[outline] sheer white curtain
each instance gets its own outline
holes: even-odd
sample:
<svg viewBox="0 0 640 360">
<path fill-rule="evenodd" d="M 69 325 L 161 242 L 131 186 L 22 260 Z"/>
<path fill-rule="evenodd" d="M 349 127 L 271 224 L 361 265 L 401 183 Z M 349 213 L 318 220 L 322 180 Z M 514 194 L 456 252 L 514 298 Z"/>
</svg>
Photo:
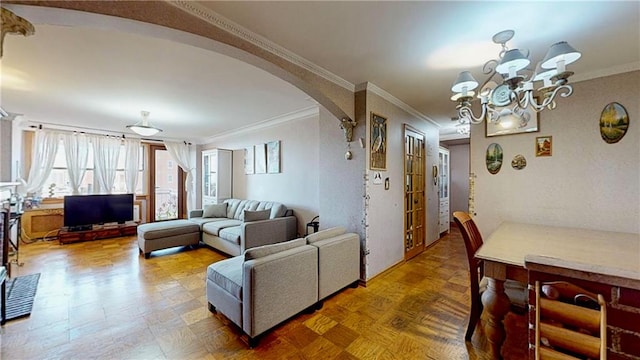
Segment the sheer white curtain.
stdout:
<svg viewBox="0 0 640 360">
<path fill-rule="evenodd" d="M 92 136 L 91 141 L 93 145 L 94 155 L 94 193 L 103 193 L 110 194 L 113 190 L 116 174 L 118 158 L 121 145 L 121 139 L 103 136 Z"/>
<path fill-rule="evenodd" d="M 192 210 L 195 203 L 195 195 L 193 179 L 193 175 L 195 171 L 195 161 L 192 156 L 192 151 L 191 146 L 184 142 L 180 142 L 164 141 L 167 150 L 171 157 L 180 167 L 187 174 L 185 182 L 185 189 L 187 193 L 187 211 Z"/>
<path fill-rule="evenodd" d="M 125 180 L 127 192 L 135 194 L 137 182 L 139 171 L 139 162 L 140 146 L 141 142 L 140 139 L 124 139 L 125 161 Z"/>
<path fill-rule="evenodd" d="M 33 151 L 28 179 L 26 187 L 26 193 L 32 193 L 39 192 L 49 176 L 53 167 L 54 162 L 57 151 L 59 145 L 60 133 L 46 130 L 37 130 L 35 136 L 32 151 Z"/>
<path fill-rule="evenodd" d="M 85 134 L 69 133 L 64 133 L 62 137 L 64 147 L 70 186 L 73 194 L 75 195 L 80 193 L 79 189 L 86 172 L 90 144 L 89 140 Z"/>
</svg>

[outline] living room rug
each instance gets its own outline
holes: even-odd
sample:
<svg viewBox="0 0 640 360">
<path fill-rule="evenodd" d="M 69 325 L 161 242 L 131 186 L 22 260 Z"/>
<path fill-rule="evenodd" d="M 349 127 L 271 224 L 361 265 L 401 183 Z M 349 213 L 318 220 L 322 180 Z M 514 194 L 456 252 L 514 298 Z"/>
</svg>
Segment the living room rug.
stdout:
<svg viewBox="0 0 640 360">
<path fill-rule="evenodd" d="M 40 273 L 27 275 L 9 279 L 6 284 L 6 320 L 8 321 L 30 315 L 32 308 L 38 284 Z"/>
</svg>

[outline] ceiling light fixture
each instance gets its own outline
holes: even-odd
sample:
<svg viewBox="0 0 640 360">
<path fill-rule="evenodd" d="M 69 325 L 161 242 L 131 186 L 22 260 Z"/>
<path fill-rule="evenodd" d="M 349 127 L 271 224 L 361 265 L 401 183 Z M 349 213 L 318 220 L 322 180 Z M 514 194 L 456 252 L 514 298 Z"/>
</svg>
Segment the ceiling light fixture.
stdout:
<svg viewBox="0 0 640 360">
<path fill-rule="evenodd" d="M 127 125 L 126 127 L 138 134 L 142 136 L 152 136 L 158 133 L 164 131 L 151 125 L 148 119 L 150 113 L 147 111 L 141 111 L 142 120 L 134 125 Z"/>
<path fill-rule="evenodd" d="M 457 102 L 456 109 L 460 119 L 472 124 L 479 124 L 485 119 L 493 123 L 500 123 L 500 117 L 506 114 L 522 115 L 527 107 L 539 112 L 547 108 L 553 110 L 556 106 L 555 99 L 558 94 L 562 97 L 569 97 L 573 91 L 572 86 L 568 84 L 568 78 L 575 73 L 566 70 L 566 66 L 581 58 L 581 54 L 564 41 L 553 44 L 549 49 L 545 57 L 538 64 L 535 70 L 528 78 L 518 72 L 526 69 L 530 65 L 529 52 L 516 49 L 508 49 L 506 43 L 513 38 L 515 32 L 511 30 L 505 30 L 493 35 L 493 42 L 502 46 L 499 58 L 487 61 L 483 67 L 483 74 L 488 75 L 478 92 L 482 110 L 480 116 L 475 116 L 471 108 L 476 89 L 479 84 L 469 71 L 464 71 L 459 74 L 451 89 L 454 93 L 450 100 Z M 542 85 L 535 91 L 533 84 L 537 81 L 541 81 Z M 500 81 L 492 81 L 495 75 Z"/>
</svg>

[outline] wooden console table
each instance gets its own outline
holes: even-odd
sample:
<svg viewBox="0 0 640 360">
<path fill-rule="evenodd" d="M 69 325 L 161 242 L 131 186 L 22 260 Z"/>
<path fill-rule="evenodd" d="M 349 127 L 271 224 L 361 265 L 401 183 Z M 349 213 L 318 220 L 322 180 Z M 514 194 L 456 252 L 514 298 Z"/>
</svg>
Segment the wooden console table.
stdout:
<svg viewBox="0 0 640 360">
<path fill-rule="evenodd" d="M 75 242 L 96 240 L 101 239 L 136 235 L 137 231 L 137 224 L 132 224 L 116 225 L 96 227 L 95 229 L 83 231 L 69 231 L 64 228 L 60 230 L 58 236 L 60 244 L 66 244 Z"/>
</svg>

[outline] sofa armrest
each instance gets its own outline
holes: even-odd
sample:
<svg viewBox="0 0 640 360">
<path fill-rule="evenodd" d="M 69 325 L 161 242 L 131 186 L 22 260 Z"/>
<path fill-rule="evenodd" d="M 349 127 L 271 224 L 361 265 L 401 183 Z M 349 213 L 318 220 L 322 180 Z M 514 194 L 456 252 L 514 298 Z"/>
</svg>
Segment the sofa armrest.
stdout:
<svg viewBox="0 0 640 360">
<path fill-rule="evenodd" d="M 298 247 L 255 259 L 245 261 L 243 265 L 242 306 L 242 330 L 251 337 L 255 337 L 285 320 L 316 303 L 318 294 L 318 273 L 317 248 L 309 245 L 303 245 Z"/>
<path fill-rule="evenodd" d="M 203 209 L 197 209 L 189 211 L 188 215 L 188 219 L 194 218 L 197 217 L 202 217 L 203 213 Z"/>
<path fill-rule="evenodd" d="M 291 240 L 297 237 L 297 218 L 294 216 L 280 217 L 266 220 L 242 223 L 241 228 L 240 253 L 249 248 Z"/>
<path fill-rule="evenodd" d="M 319 299 L 321 300 L 343 288 L 348 285 L 360 279 L 360 240 L 358 235 L 354 233 L 348 233 L 341 235 L 314 242 L 310 245 L 318 247 L 319 267 Z"/>
</svg>

